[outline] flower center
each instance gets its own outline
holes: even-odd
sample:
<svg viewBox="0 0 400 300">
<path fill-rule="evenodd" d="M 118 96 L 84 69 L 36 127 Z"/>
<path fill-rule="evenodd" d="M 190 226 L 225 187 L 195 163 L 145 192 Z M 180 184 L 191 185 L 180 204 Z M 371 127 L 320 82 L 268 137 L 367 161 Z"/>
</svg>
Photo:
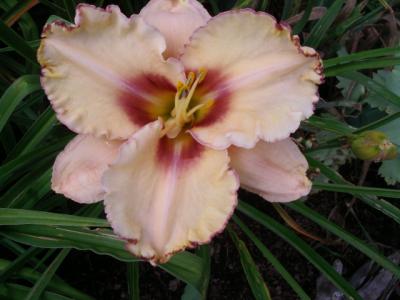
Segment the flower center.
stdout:
<svg viewBox="0 0 400 300">
<path fill-rule="evenodd" d="M 204 79 L 207 73 L 205 69 L 200 69 L 197 73 L 191 72 L 188 75 L 188 77 L 185 83 L 178 82 L 177 87 L 177 91 L 175 95 L 174 103 L 174 107 L 171 111 L 169 117 L 165 123 L 165 126 L 162 132 L 162 136 L 167 135 L 167 137 L 172 138 L 177 137 L 184 127 L 189 126 L 194 123 L 195 117 L 194 118 L 195 113 L 201 109 L 211 105 L 213 101 L 211 100 L 204 102 L 193 107 L 190 106 L 192 100 L 195 93 L 196 88 Z"/>
</svg>

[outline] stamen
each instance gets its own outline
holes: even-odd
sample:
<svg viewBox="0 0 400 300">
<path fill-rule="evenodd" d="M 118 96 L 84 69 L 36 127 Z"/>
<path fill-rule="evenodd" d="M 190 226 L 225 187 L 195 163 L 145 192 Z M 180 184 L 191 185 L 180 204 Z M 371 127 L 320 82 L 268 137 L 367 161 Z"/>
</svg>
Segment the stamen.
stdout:
<svg viewBox="0 0 400 300">
<path fill-rule="evenodd" d="M 193 116 L 200 108 L 206 107 L 210 105 L 210 101 L 197 105 L 188 111 L 189 106 L 194 94 L 197 87 L 204 79 L 207 73 L 205 69 L 200 69 L 196 74 L 193 72 L 189 72 L 187 79 L 185 83 L 178 82 L 177 86 L 177 90 L 174 101 L 174 107 L 170 114 L 171 118 L 166 121 L 164 128 L 161 133 L 161 136 L 167 135 L 170 138 L 175 138 L 180 132 L 185 125 L 185 124 L 193 121 Z"/>
</svg>

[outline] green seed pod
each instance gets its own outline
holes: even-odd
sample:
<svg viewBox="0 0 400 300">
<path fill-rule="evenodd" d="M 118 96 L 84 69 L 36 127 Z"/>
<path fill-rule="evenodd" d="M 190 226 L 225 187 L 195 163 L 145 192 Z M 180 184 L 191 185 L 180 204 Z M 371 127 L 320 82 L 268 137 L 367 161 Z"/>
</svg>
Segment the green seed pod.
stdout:
<svg viewBox="0 0 400 300">
<path fill-rule="evenodd" d="M 378 131 L 366 131 L 356 136 L 351 138 L 350 137 L 351 148 L 356 157 L 363 160 L 369 160 L 378 161 L 394 159 L 397 157 L 397 148 L 388 138 L 385 133 Z"/>
</svg>

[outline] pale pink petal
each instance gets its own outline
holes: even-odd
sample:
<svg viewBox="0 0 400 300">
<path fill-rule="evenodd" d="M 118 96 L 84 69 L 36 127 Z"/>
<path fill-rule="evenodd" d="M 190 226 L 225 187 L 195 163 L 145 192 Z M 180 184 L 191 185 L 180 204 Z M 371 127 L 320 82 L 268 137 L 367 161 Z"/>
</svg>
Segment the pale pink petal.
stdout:
<svg viewBox="0 0 400 300">
<path fill-rule="evenodd" d="M 242 187 L 259 195 L 265 199 L 272 202 L 287 202 L 295 200 L 308 194 L 311 188 L 311 183 L 307 177 L 306 172 L 308 168 L 308 163 L 294 142 L 290 139 L 286 139 L 278 142 L 270 143 L 261 141 L 252 149 L 246 149 L 235 147 L 229 148 L 229 154 L 231 158 L 231 164 L 239 176 Z"/>
<path fill-rule="evenodd" d="M 56 193 L 60 193 L 73 200 L 80 203 L 93 203 L 102 200 L 104 196 L 104 191 L 101 184 L 101 178 L 104 172 L 117 155 L 120 146 L 122 142 L 110 141 L 89 135 L 77 135 L 57 157 L 53 167 L 52 182 L 52 188 Z"/>
<path fill-rule="evenodd" d="M 222 230 L 232 213 L 237 202 L 236 192 L 239 186 L 238 180 L 234 172 L 229 169 L 229 158 L 226 150 L 218 151 L 206 148 L 197 143 L 187 134 L 174 139 L 164 137 L 160 139 L 160 135 L 162 127 L 161 122 L 156 121 L 147 125 L 133 135 L 128 142 L 123 145 L 118 158 L 105 173 L 103 179 L 103 184 L 106 190 L 106 196 L 104 201 L 107 217 L 115 232 L 127 240 L 127 249 L 137 256 L 148 259 L 153 263 L 162 263 L 167 261 L 171 255 L 188 247 L 192 247 L 198 244 L 209 242 L 212 236 Z"/>
<path fill-rule="evenodd" d="M 183 68 L 176 60 L 165 61 L 162 54 L 166 46 L 163 36 L 151 26 L 146 24 L 140 16 L 134 16 L 129 19 L 122 14 L 117 6 L 109 6 L 104 10 L 88 5 L 78 5 L 75 21 L 76 25 L 69 25 L 59 22 L 55 22 L 46 26 L 42 34 L 42 41 L 38 51 L 38 59 L 42 67 L 42 85 L 60 121 L 76 132 L 81 133 L 87 133 L 112 139 L 119 138 L 127 138 L 137 129 L 143 125 L 136 122 L 130 115 L 133 108 L 140 113 L 140 107 L 136 107 L 140 101 L 140 106 L 150 105 L 159 102 L 155 92 L 150 93 L 148 86 L 154 83 L 154 78 L 161 82 L 174 88 L 178 80 L 184 80 Z"/>
<path fill-rule="evenodd" d="M 158 29 L 165 37 L 167 44 L 167 49 L 163 56 L 167 57 L 179 57 L 183 50 L 184 46 L 188 41 L 193 32 L 199 27 L 205 25 L 211 17 L 205 8 L 196 0 L 152 0 L 141 10 L 140 14 L 145 20 L 149 24 Z"/>
<path fill-rule="evenodd" d="M 202 144 L 218 149 L 224 149 L 232 144 L 240 147 L 251 148 L 260 139 L 270 142 L 286 138 L 297 129 L 301 121 L 313 114 L 313 104 L 318 100 L 317 91 L 317 84 L 321 83 L 321 61 L 317 53 L 312 48 L 300 47 L 298 37 L 292 37 L 288 28 L 276 23 L 275 19 L 269 15 L 248 10 L 239 10 L 223 13 L 211 19 L 206 26 L 199 29 L 194 33 L 181 59 L 186 69 L 193 70 L 204 68 L 212 74 L 218 74 L 219 80 L 208 94 L 204 95 L 204 100 L 214 100 L 214 114 L 219 116 L 212 122 L 200 123 L 191 130 L 192 135 Z M 217 105 L 222 99 L 223 105 Z"/>
</svg>

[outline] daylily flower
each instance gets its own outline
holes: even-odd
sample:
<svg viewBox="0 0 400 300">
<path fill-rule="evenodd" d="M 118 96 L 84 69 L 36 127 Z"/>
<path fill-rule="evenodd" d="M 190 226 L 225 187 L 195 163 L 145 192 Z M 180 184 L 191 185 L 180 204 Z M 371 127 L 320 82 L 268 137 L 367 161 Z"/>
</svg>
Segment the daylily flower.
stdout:
<svg viewBox="0 0 400 300">
<path fill-rule="evenodd" d="M 289 27 L 277 23 L 270 15 L 249 10 L 234 10 L 212 17 L 196 0 L 151 0 L 139 14 L 126 18 L 116 6 L 108 6 L 105 10 L 86 5 L 78 5 L 74 26 L 57 21 L 44 27 L 38 58 L 42 66 L 42 85 L 60 121 L 78 134 L 56 159 L 52 181 L 52 189 L 80 203 L 90 203 L 103 200 L 107 217 L 114 231 L 127 241 L 127 249 L 135 255 L 157 263 L 165 262 L 175 252 L 207 242 L 224 228 L 236 205 L 239 185 L 270 201 L 289 202 L 309 193 L 311 184 L 306 176 L 307 162 L 289 135 L 297 129 L 301 121 L 313 114 L 313 104 L 318 100 L 317 85 L 322 81 L 321 60 L 313 49 L 300 46 L 299 37 L 291 36 Z"/>
</svg>

